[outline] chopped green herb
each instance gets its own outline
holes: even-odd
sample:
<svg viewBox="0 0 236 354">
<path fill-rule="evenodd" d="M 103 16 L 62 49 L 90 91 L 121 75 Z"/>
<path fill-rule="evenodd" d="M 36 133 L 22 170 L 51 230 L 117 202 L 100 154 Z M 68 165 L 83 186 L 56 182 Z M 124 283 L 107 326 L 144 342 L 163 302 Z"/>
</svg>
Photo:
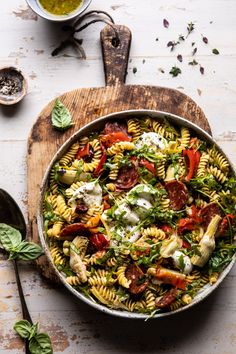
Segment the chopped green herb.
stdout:
<svg viewBox="0 0 236 354">
<path fill-rule="evenodd" d="M 176 66 L 173 66 L 170 71 L 169 73 L 174 77 L 176 77 L 180 74 L 182 73 L 181 69 Z"/>
</svg>

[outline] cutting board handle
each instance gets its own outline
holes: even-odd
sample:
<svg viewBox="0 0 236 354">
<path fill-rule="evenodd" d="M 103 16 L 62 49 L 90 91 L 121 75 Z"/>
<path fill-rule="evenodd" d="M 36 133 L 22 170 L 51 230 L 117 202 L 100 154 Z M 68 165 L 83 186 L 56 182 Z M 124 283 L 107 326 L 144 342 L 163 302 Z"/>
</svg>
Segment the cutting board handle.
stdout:
<svg viewBox="0 0 236 354">
<path fill-rule="evenodd" d="M 100 35 L 104 67 L 105 77 L 106 86 L 111 86 L 119 84 L 124 84 L 125 82 L 127 71 L 132 34 L 128 27 L 121 25 L 114 25 L 112 26 L 108 25 L 101 31 Z"/>
</svg>

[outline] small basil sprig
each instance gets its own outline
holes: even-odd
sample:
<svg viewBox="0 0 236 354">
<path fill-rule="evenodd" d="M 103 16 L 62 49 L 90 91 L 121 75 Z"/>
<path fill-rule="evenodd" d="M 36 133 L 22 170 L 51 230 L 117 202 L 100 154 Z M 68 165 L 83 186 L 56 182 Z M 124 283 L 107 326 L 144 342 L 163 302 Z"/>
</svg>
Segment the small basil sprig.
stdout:
<svg viewBox="0 0 236 354">
<path fill-rule="evenodd" d="M 16 322 L 13 328 L 22 338 L 28 340 L 29 344 L 29 349 L 32 354 L 52 354 L 53 352 L 51 341 L 49 336 L 45 333 L 38 333 L 38 323 L 32 325 L 26 320 L 21 320 L 17 322 Z"/>
<path fill-rule="evenodd" d="M 73 124 L 71 115 L 69 111 L 63 104 L 59 99 L 57 99 L 54 106 L 52 110 L 51 117 L 52 124 L 54 128 L 58 130 L 63 131 L 71 127 Z"/>
<path fill-rule="evenodd" d="M 16 229 L 6 224 L 2 223 L 0 223 L 0 246 L 4 248 L 8 253 L 9 251 L 9 260 L 16 259 L 28 261 L 29 260 L 33 260 L 39 257 L 43 252 L 42 253 L 42 248 L 38 245 L 34 243 L 25 241 L 23 240 L 22 239 L 21 233 Z"/>
</svg>

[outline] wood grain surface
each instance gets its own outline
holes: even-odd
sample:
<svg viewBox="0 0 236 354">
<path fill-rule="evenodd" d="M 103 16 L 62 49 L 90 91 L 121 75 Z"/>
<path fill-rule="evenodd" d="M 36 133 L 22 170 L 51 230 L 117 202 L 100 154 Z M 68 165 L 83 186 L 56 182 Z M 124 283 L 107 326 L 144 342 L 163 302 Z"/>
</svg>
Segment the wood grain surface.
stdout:
<svg viewBox="0 0 236 354">
<path fill-rule="evenodd" d="M 132 109 L 150 109 L 168 112 L 181 116 L 198 125 L 211 134 L 211 130 L 209 124 L 201 108 L 189 97 L 178 90 L 156 86 L 134 85 L 124 85 L 126 69 L 128 62 L 131 37 L 129 29 L 124 26 L 117 26 L 117 30 L 120 42 L 118 46 L 109 45 L 108 42 L 112 43 L 114 31 L 109 25 L 101 33 L 101 41 L 103 50 L 104 68 L 106 83 L 110 85 L 102 88 L 87 88 L 74 90 L 59 97 L 72 114 L 74 126 L 63 133 L 56 131 L 51 124 L 51 111 L 55 101 L 50 102 L 42 111 L 36 121 L 31 131 L 28 141 L 28 154 L 27 158 L 28 166 L 28 197 L 29 239 L 35 242 L 39 242 L 36 217 L 40 193 L 40 187 L 43 176 L 53 156 L 59 148 L 73 133 L 86 124 L 97 118 L 112 113 Z M 36 261 L 44 276 L 52 280 L 56 280 L 56 275 L 44 255 Z M 112 55 L 109 57 L 109 50 Z"/>
</svg>

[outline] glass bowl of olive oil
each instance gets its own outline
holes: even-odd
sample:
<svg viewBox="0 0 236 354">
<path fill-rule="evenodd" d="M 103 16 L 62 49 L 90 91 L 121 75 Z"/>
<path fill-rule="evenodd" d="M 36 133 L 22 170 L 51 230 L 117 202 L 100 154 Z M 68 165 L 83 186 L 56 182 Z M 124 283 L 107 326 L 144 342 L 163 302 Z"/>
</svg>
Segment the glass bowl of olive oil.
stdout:
<svg viewBox="0 0 236 354">
<path fill-rule="evenodd" d="M 59 22 L 70 20 L 76 17 L 82 13 L 88 7 L 92 0 L 26 0 L 28 4 L 34 12 L 45 19 L 52 21 Z"/>
</svg>

